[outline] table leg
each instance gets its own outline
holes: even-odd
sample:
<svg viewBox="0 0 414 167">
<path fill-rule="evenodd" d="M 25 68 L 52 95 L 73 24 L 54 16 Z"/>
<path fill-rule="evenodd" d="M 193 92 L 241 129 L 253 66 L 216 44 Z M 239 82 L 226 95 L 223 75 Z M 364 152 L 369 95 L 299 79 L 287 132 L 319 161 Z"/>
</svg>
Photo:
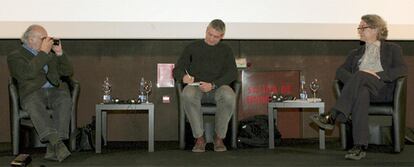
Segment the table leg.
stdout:
<svg viewBox="0 0 414 167">
<path fill-rule="evenodd" d="M 154 152 L 154 114 L 155 116 L 154 111 L 154 107 L 153 105 L 149 108 L 148 113 L 148 118 L 149 116 L 148 124 L 149 122 L 148 128 L 149 126 L 148 135 L 148 151 L 150 152 Z"/>
<path fill-rule="evenodd" d="M 101 135 L 102 131 L 102 114 L 100 109 L 98 108 L 96 108 L 96 120 L 95 124 L 96 128 L 95 141 L 95 149 L 96 153 L 101 153 L 101 141 L 102 133 Z"/>
<path fill-rule="evenodd" d="M 321 128 L 319 128 L 319 148 L 322 150 L 326 149 L 325 148 L 325 130 Z M 320 107 L 319 110 L 319 114 L 325 113 L 324 112 L 324 107 Z"/>
<path fill-rule="evenodd" d="M 269 135 L 269 149 L 274 149 L 274 120 L 273 122 L 274 118 L 274 113 L 273 109 L 274 109 L 269 103 L 268 105 L 268 119 Z M 276 116 L 277 114 L 277 109 L 275 109 L 276 111 Z"/>
<path fill-rule="evenodd" d="M 103 144 L 106 146 L 107 146 L 107 131 L 108 133 L 107 128 L 107 112 L 105 111 L 100 112 L 102 113 L 102 135 L 104 142 Z"/>
</svg>

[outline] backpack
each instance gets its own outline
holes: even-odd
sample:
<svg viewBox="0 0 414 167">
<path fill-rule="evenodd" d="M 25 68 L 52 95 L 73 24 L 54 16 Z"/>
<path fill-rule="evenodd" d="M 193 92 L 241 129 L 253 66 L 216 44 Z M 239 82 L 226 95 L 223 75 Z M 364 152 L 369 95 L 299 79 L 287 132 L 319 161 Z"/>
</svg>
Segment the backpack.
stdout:
<svg viewBox="0 0 414 167">
<path fill-rule="evenodd" d="M 238 134 L 237 141 L 238 147 L 242 148 L 255 147 L 268 147 L 269 145 L 269 137 L 268 130 L 269 132 L 268 121 L 268 116 L 266 115 L 257 115 L 241 121 L 240 122 L 238 128 Z M 281 141 L 281 135 L 277 127 L 275 125 L 274 132 L 274 137 L 275 145 L 280 145 Z"/>
<path fill-rule="evenodd" d="M 95 121 L 93 118 L 92 122 L 82 127 L 78 128 L 76 128 L 74 133 L 71 136 L 71 140 L 76 140 L 76 151 L 87 151 L 94 150 L 95 144 Z"/>
</svg>

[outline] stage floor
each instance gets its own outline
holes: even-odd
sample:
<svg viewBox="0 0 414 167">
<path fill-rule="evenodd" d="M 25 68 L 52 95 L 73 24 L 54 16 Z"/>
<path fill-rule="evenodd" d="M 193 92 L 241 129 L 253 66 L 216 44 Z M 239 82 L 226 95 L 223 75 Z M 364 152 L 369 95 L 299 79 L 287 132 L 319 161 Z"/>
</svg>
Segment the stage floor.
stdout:
<svg viewBox="0 0 414 167">
<path fill-rule="evenodd" d="M 147 152 L 146 146 L 146 142 L 110 142 L 107 147 L 103 147 L 103 154 L 97 154 L 93 151 L 73 152 L 71 156 L 62 163 L 48 161 L 43 159 L 44 153 L 44 149 L 27 149 L 27 152 L 33 157 L 32 167 L 38 167 L 43 166 L 48 167 L 71 166 L 75 167 L 98 166 L 102 167 L 131 166 L 215 166 L 244 166 L 242 167 L 253 166 L 328 166 L 414 166 L 414 145 L 406 145 L 402 153 L 396 154 L 391 152 L 393 147 L 387 146 L 370 146 L 365 159 L 357 161 L 344 160 L 345 151 L 341 149 L 340 144 L 338 140 L 327 140 L 327 150 L 319 150 L 318 139 L 309 139 L 307 140 L 288 140 L 282 141 L 282 145 L 273 150 L 266 148 L 242 148 L 221 153 L 214 152 L 210 143 L 206 153 L 192 153 L 191 150 L 178 150 L 178 142 L 155 142 L 155 152 L 151 153 Z M 0 166 L 9 166 L 9 164 L 14 158 L 9 150 L 0 150 Z"/>
</svg>

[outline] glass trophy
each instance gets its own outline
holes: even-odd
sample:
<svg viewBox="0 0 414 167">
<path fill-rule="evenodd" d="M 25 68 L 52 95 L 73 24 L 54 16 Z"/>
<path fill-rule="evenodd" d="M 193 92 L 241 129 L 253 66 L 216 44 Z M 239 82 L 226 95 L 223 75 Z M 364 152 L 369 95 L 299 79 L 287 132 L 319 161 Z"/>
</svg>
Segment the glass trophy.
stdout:
<svg viewBox="0 0 414 167">
<path fill-rule="evenodd" d="M 111 95 L 111 85 L 109 81 L 109 79 L 107 76 L 104 81 L 102 86 L 103 94 L 103 103 L 110 103 L 112 99 L 110 93 Z"/>
</svg>

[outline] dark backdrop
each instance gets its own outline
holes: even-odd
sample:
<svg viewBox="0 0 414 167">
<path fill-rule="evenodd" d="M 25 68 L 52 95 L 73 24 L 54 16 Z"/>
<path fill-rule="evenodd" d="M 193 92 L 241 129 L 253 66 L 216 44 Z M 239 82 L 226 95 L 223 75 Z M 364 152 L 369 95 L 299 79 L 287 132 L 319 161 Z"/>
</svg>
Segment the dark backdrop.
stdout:
<svg viewBox="0 0 414 167">
<path fill-rule="evenodd" d="M 64 50 L 70 57 L 75 69 L 75 77 L 81 84 L 81 90 L 77 115 L 78 119 L 77 125 L 81 126 L 90 122 L 95 113 L 94 105 L 101 102 L 101 86 L 104 79 L 108 75 L 113 86 L 112 95 L 123 99 L 136 98 L 138 89 L 138 80 L 142 77 L 156 81 L 156 63 L 175 63 L 184 47 L 193 40 L 120 40 L 115 39 L 107 40 L 98 40 L 72 39 L 62 41 Z M 359 41 L 354 41 L 274 40 L 225 40 L 233 49 L 235 57 L 246 57 L 251 66 L 248 70 L 270 71 L 275 70 L 301 70 L 307 80 L 317 77 L 321 82 L 320 94 L 326 103 L 326 109 L 330 108 L 335 101 L 332 89 L 332 82 L 334 78 L 336 68 L 343 62 L 348 52 L 359 45 Z M 156 140 L 178 140 L 178 113 L 175 92 L 174 88 L 154 88 L 153 94 L 149 99 L 156 104 L 155 110 L 156 128 L 155 134 Z M 109 128 L 109 140 L 146 140 L 147 134 L 147 114 L 110 114 L 108 122 Z M 7 54 L 20 45 L 19 39 L 2 39 L 0 43 L 0 142 L 10 142 L 9 104 L 7 89 L 8 78 L 9 74 L 6 59 Z M 413 75 L 414 55 L 414 41 L 395 41 L 403 47 L 405 59 L 409 67 L 409 76 Z M 312 112 L 301 112 L 302 137 L 317 137 L 317 131 L 309 126 L 308 116 Z M 414 127 L 413 103 L 408 103 L 407 110 L 407 126 Z M 413 101 L 414 97 L 414 90 L 410 83 L 412 79 L 408 78 L 408 102 Z M 171 96 L 172 101 L 168 104 L 163 104 L 161 97 L 165 95 Z M 338 136 L 337 130 L 329 135 L 334 137 Z"/>
</svg>

